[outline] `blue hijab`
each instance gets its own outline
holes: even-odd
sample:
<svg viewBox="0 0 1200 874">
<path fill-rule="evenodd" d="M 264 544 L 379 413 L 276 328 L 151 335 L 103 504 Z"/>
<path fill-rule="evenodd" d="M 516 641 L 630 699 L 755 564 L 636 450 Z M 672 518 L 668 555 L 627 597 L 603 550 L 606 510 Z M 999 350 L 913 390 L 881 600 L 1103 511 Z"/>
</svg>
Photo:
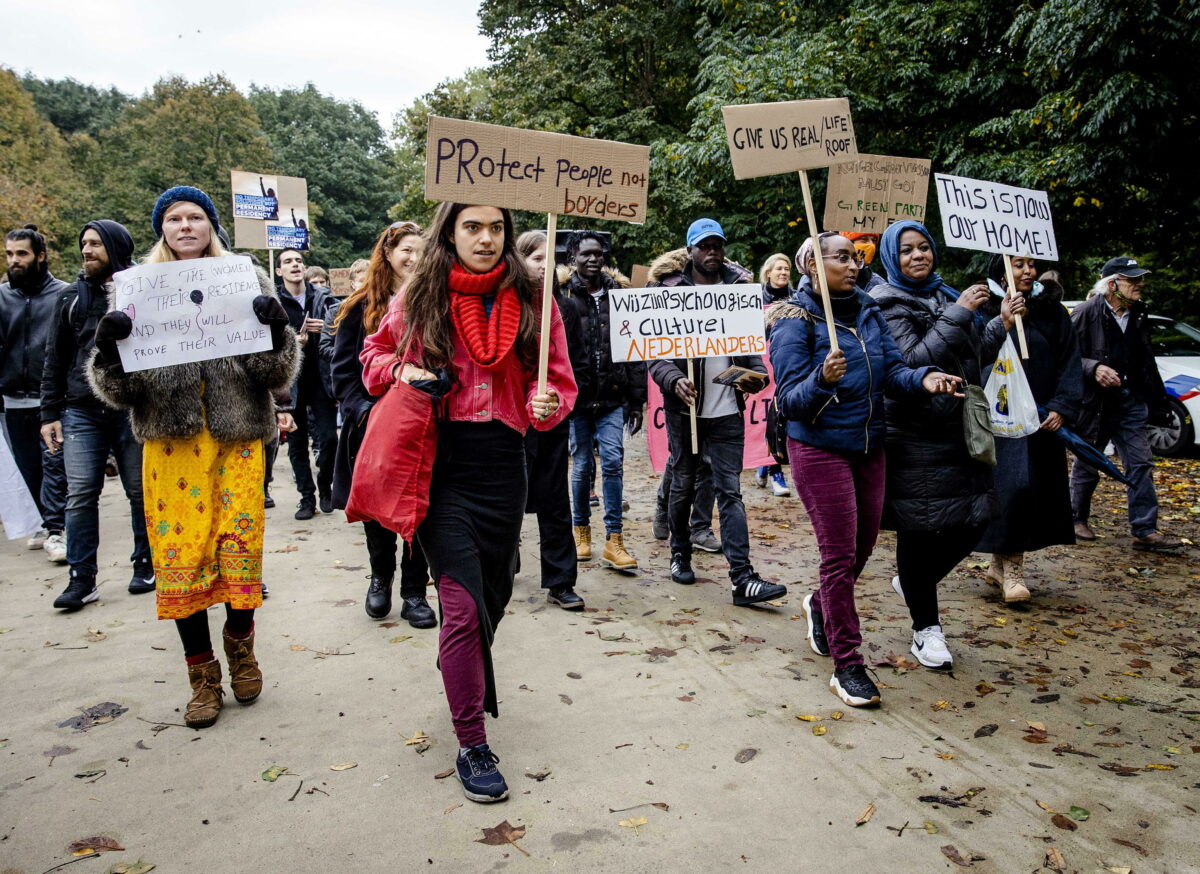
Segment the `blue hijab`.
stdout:
<svg viewBox="0 0 1200 874">
<path fill-rule="evenodd" d="M 880 243 L 880 255 L 886 271 L 888 284 L 915 294 L 927 296 L 940 290 L 952 300 L 956 300 L 959 293 L 947 285 L 936 271 L 939 258 L 936 243 L 923 224 L 910 220 L 902 220 L 891 225 L 885 230 Z M 925 280 L 917 282 L 905 275 L 900 268 L 900 238 L 904 232 L 914 230 L 921 234 L 930 244 L 933 261 L 933 270 Z"/>
</svg>

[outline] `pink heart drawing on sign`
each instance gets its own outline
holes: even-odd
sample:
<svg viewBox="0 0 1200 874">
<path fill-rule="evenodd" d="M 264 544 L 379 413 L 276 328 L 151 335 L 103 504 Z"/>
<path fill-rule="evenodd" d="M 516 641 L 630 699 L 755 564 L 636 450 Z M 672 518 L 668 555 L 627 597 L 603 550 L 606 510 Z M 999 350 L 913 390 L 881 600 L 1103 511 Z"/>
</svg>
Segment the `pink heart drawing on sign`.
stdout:
<svg viewBox="0 0 1200 874">
<path fill-rule="evenodd" d="M 131 321 L 136 319 L 136 310 L 135 305 L 131 303 L 125 307 L 121 310 L 129 317 Z"/>
</svg>

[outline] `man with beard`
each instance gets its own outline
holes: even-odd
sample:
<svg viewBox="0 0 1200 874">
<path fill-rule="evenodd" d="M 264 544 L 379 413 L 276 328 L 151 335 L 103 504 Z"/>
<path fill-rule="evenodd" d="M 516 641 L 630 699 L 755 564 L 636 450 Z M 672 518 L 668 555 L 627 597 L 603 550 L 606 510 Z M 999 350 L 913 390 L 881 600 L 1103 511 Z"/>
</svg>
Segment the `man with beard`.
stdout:
<svg viewBox="0 0 1200 874">
<path fill-rule="evenodd" d="M 55 303 L 67 286 L 51 274 L 48 268 L 45 238 L 30 224 L 6 234 L 7 282 L 0 284 L 0 394 L 3 398 L 5 424 L 13 457 L 43 520 L 42 529 L 26 542 L 30 549 L 43 548 L 50 560 L 58 562 L 66 559 L 66 544 L 63 536 L 66 495 L 66 481 L 61 455 L 49 453 L 40 436 L 40 395 L 46 343 L 52 322 Z"/>
<path fill-rule="evenodd" d="M 95 220 L 84 226 L 79 238 L 83 267 L 75 283 L 58 296 L 48 340 L 42 382 L 41 435 L 50 453 L 63 453 L 67 482 L 66 524 L 69 583 L 53 606 L 71 612 L 99 598 L 96 581 L 99 540 L 99 497 L 105 481 L 105 465 L 110 452 L 115 456 L 120 477 L 129 502 L 134 548 L 131 556 L 134 571 L 127 590 L 133 594 L 155 591 L 155 578 L 145 524 L 141 471 L 141 447 L 132 432 L 127 412 L 107 407 L 94 393 L 87 377 L 87 364 L 93 349 L 97 324 L 108 310 L 112 274 L 132 266 L 133 241 L 125 226 L 111 220 Z"/>
<path fill-rule="evenodd" d="M 719 509 L 722 549 L 728 563 L 734 606 L 746 606 L 779 598 L 787 592 L 784 586 L 763 580 L 750 564 L 747 520 L 739 486 L 743 460 L 745 394 L 760 391 L 767 386 L 767 370 L 760 356 L 728 356 L 692 359 L 695 384 L 688 377 L 688 359 L 663 359 L 652 362 L 649 372 L 662 391 L 669 446 L 674 465 L 668 514 L 671 550 L 671 579 L 678 584 L 693 584 L 696 578 L 691 566 L 692 545 L 689 520 L 695 493 L 697 470 L 702 456 L 709 461 Z M 702 217 L 688 228 L 686 258 L 674 252 L 660 257 L 650 268 L 650 286 L 693 286 L 742 284 L 751 281 L 748 271 L 725 259 L 725 235 L 717 221 Z M 740 385 L 724 385 L 713 381 L 732 364 L 759 374 L 761 378 L 742 381 Z M 699 453 L 692 453 L 690 433 L 690 407 L 696 407 Z"/>
</svg>

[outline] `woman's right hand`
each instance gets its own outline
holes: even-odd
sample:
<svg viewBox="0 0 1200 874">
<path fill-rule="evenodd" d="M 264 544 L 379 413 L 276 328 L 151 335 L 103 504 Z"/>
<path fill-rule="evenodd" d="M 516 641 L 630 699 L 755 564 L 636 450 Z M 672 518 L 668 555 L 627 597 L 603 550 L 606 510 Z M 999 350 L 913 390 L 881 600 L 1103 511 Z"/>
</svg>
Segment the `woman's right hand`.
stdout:
<svg viewBox="0 0 1200 874">
<path fill-rule="evenodd" d="M 834 351 L 830 351 L 825 360 L 822 367 L 822 378 L 825 383 L 832 385 L 837 384 L 845 374 L 847 368 L 844 353 L 839 349 Z"/>
<path fill-rule="evenodd" d="M 409 383 L 420 380 L 434 380 L 438 378 L 437 375 L 430 372 L 413 364 L 397 362 L 394 368 L 394 375 L 398 381 Z M 397 376 L 397 368 L 399 368 Z"/>
<path fill-rule="evenodd" d="M 1010 294 L 1005 296 L 1002 302 L 1001 309 L 1001 317 L 1006 331 L 1011 330 L 1015 322 L 1015 317 L 1019 316 L 1023 317 L 1027 312 L 1024 297 L 1019 291 L 1015 291 Z"/>
<path fill-rule="evenodd" d="M 991 294 L 986 284 L 982 283 L 978 283 L 968 288 L 961 293 L 956 302 L 959 305 L 964 307 L 973 312 L 977 310 L 983 303 L 987 301 Z"/>
</svg>

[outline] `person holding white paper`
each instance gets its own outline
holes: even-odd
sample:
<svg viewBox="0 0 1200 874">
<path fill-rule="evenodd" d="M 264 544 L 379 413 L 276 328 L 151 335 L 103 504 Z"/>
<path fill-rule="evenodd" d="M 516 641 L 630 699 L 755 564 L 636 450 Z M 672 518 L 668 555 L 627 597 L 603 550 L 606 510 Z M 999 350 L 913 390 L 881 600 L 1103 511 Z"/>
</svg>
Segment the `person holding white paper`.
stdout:
<svg viewBox="0 0 1200 874">
<path fill-rule="evenodd" d="M 188 727 L 201 728 L 214 724 L 222 708 L 221 666 L 214 656 L 206 609 L 222 602 L 227 607 L 223 640 L 234 698 L 245 705 L 257 699 L 264 681 L 254 653 L 254 610 L 262 604 L 263 498 L 264 442 L 273 439 L 278 423 L 272 393 L 287 387 L 299 363 L 299 344 L 265 274 L 256 270 L 261 293 L 253 301 L 254 315 L 271 330 L 271 350 L 126 373 L 116 343 L 132 334 L 133 322 L 125 311 L 109 311 L 96 327 L 96 351 L 89 365 L 89 377 L 98 395 L 112 407 L 128 410 L 135 437 L 143 443 L 144 501 L 155 570 L 158 619 L 174 619 L 182 641 L 192 694 L 183 718 Z M 162 193 L 153 211 L 152 225 L 159 238 L 143 262 L 149 264 L 228 256 L 218 239 L 219 222 L 211 200 L 199 189 L 181 186 Z"/>
</svg>

